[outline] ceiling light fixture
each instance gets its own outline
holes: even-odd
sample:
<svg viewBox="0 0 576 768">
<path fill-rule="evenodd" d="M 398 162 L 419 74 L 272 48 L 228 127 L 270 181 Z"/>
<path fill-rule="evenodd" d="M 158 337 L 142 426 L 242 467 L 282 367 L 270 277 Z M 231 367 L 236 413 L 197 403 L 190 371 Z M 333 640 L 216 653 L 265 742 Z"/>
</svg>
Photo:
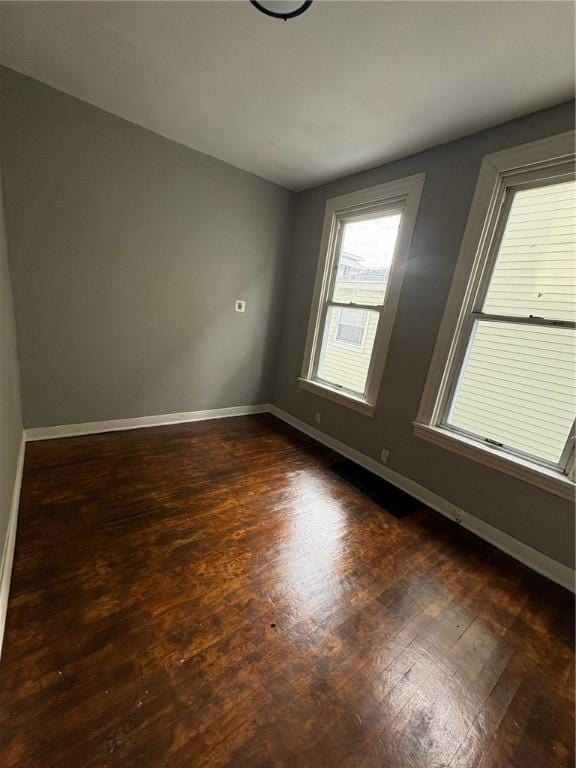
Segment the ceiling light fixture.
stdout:
<svg viewBox="0 0 576 768">
<path fill-rule="evenodd" d="M 305 2 L 289 0 L 265 0 L 261 2 L 257 0 L 250 0 L 251 4 L 255 6 L 260 11 L 266 15 L 275 18 L 286 20 L 294 18 L 305 12 L 312 5 L 312 0 L 306 0 Z"/>
</svg>

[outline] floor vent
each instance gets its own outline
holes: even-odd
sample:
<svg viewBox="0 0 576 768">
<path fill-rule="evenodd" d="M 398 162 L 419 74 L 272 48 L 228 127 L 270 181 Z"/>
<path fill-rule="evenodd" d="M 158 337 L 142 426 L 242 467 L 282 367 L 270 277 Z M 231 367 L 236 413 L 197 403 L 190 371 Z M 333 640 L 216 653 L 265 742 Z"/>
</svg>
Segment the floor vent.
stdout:
<svg viewBox="0 0 576 768">
<path fill-rule="evenodd" d="M 397 518 L 403 518 L 417 509 L 422 508 L 423 504 L 413 497 L 369 471 L 349 460 L 344 460 L 331 466 L 330 470 L 341 479 L 364 494 L 380 506 L 388 513 Z"/>
</svg>

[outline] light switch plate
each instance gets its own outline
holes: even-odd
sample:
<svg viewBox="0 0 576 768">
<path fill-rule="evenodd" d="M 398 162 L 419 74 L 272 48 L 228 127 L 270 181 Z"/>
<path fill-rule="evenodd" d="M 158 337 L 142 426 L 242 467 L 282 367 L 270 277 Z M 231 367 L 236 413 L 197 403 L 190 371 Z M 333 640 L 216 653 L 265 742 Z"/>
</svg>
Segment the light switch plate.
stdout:
<svg viewBox="0 0 576 768">
<path fill-rule="evenodd" d="M 245 312 L 246 308 L 246 302 L 243 300 L 236 300 L 235 303 L 235 311 L 238 312 Z"/>
</svg>

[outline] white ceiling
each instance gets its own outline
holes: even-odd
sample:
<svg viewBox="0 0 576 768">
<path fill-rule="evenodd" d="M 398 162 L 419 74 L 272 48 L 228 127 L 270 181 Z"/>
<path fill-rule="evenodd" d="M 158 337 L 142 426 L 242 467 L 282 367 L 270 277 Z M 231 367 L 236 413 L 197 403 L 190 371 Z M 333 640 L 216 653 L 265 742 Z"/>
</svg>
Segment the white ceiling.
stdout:
<svg viewBox="0 0 576 768">
<path fill-rule="evenodd" d="M 221 159 L 290 188 L 300 189 L 397 158 L 572 97 L 574 89 L 574 4 L 570 2 L 332 2 L 317 2 L 302 16 L 286 23 L 259 14 L 246 0 L 227 2 L 3 2 L 1 63 L 188 146 Z"/>
</svg>

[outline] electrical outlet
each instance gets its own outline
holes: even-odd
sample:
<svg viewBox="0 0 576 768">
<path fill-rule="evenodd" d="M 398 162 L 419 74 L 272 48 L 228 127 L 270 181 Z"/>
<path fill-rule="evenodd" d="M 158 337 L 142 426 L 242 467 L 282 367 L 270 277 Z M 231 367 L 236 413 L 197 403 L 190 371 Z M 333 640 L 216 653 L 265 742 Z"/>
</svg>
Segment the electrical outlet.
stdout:
<svg viewBox="0 0 576 768">
<path fill-rule="evenodd" d="M 381 462 L 385 464 L 388 462 L 390 451 L 386 449 L 382 449 L 380 456 Z"/>
<path fill-rule="evenodd" d="M 321 412 L 316 412 L 314 418 L 315 422 L 319 424 L 321 423 L 322 416 Z"/>
<path fill-rule="evenodd" d="M 236 300 L 235 303 L 235 311 L 244 313 L 246 309 L 246 302 L 243 300 Z"/>
</svg>

